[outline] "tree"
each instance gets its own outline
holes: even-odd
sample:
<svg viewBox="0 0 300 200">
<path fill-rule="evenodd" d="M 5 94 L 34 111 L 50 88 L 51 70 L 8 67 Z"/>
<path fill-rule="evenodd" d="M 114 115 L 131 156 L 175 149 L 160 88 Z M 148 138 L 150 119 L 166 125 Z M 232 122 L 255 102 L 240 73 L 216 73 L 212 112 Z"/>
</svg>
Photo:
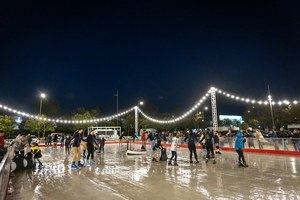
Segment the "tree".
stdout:
<svg viewBox="0 0 300 200">
<path fill-rule="evenodd" d="M 38 133 L 38 137 L 40 138 L 40 133 L 42 133 L 45 129 L 45 132 L 51 132 L 55 131 L 55 124 L 51 122 L 46 122 L 41 120 L 33 119 L 29 119 L 27 120 L 26 120 L 24 128 L 30 132 L 31 133 Z"/>
<path fill-rule="evenodd" d="M 73 112 L 72 120 L 78 121 L 81 120 L 90 120 L 96 117 L 94 116 L 90 113 L 91 112 L 83 108 L 79 108 L 77 109 Z M 74 131 L 80 128 L 83 128 L 84 130 L 88 130 L 86 129 L 91 125 L 89 124 L 77 124 L 73 126 L 73 129 Z M 92 114 L 96 115 L 97 114 L 96 111 L 92 111 L 95 112 Z"/>
<path fill-rule="evenodd" d="M 10 135 L 13 129 L 14 123 L 14 121 L 12 117 L 11 116 L 3 115 L 5 116 L 0 116 L 0 131 L 5 133 L 6 134 Z"/>
<path fill-rule="evenodd" d="M 243 122 L 241 125 L 241 129 L 244 130 L 248 130 L 249 129 L 249 125 L 247 123 Z"/>
<path fill-rule="evenodd" d="M 279 128 L 283 126 L 287 126 L 289 124 L 296 123 L 300 123 L 300 106 L 298 105 L 284 105 L 282 106 L 274 106 L 273 109 L 275 125 L 278 129 Z M 247 112 L 244 113 L 245 122 L 247 122 L 251 127 L 260 128 L 258 127 L 265 128 L 271 128 L 272 126 L 272 121 L 271 117 L 270 108 L 267 106 L 262 106 L 260 107 L 256 107 L 255 109 L 252 107 L 247 108 Z"/>
</svg>

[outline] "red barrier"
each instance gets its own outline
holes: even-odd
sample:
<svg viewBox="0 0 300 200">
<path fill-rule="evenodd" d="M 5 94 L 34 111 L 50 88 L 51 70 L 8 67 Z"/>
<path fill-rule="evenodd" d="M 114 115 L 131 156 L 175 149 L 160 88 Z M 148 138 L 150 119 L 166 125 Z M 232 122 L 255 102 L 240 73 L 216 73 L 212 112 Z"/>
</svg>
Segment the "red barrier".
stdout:
<svg viewBox="0 0 300 200">
<path fill-rule="evenodd" d="M 245 147 L 244 152 L 250 153 L 269 154 L 277 155 L 292 156 L 300 156 L 300 152 L 294 151 L 277 150 L 265 149 L 250 149 L 246 148 Z M 126 141 L 121 141 L 123 142 L 115 141 L 106 141 L 105 145 L 106 144 L 125 144 L 128 142 Z M 235 152 L 235 150 L 234 148 L 226 147 L 222 147 L 221 150 L 226 151 L 231 151 Z M 182 145 L 178 145 L 182 148 L 186 148 L 188 147 L 187 144 L 180 144 Z M 140 141 L 136 141 L 135 143 L 131 142 L 131 144 L 140 144 L 141 146 L 142 142 Z M 165 147 L 169 147 L 172 145 L 170 144 L 161 144 Z M 201 146 L 197 145 L 196 149 L 201 149 Z M 39 146 L 44 147 L 45 147 L 45 144 L 39 144 Z M 57 144 L 57 146 L 60 146 L 60 144 Z M 146 144 L 149 145 L 149 143 Z"/>
<path fill-rule="evenodd" d="M 263 149 L 252 149 L 246 148 L 242 151 L 250 153 L 268 154 L 280 155 L 291 156 L 300 156 L 300 152 L 294 151 L 279 150 Z M 235 151 L 235 149 L 233 148 L 227 147 L 223 147 L 222 150 L 227 151 Z"/>
</svg>

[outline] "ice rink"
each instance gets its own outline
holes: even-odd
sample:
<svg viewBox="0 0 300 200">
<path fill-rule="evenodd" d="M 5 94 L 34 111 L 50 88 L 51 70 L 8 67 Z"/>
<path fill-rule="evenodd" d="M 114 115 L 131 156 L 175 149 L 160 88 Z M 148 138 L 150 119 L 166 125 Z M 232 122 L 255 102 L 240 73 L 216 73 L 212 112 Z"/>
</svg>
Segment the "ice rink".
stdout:
<svg viewBox="0 0 300 200">
<path fill-rule="evenodd" d="M 300 199 L 300 158 L 246 153 L 245 156 L 249 166 L 248 168 L 241 168 L 237 166 L 237 155 L 233 152 L 225 152 L 221 155 L 217 155 L 217 164 L 213 165 L 210 161 L 207 165 L 203 158 L 199 164 L 189 164 L 188 150 L 183 148 L 179 150 L 178 167 L 171 166 L 167 166 L 167 162 L 152 163 L 150 155 L 144 156 L 126 156 L 126 145 L 121 146 L 117 145 L 106 145 L 105 154 L 96 154 L 96 164 L 84 167 L 78 170 L 70 170 L 71 156 L 66 156 L 62 148 L 44 148 L 42 160 L 44 164 L 44 168 L 14 173 L 13 182 L 14 193 L 8 199 L 22 199 L 26 200 L 39 199 L 59 200 L 90 199 L 132 199 L 136 200 L 141 199 L 157 200 L 164 199 L 169 200 L 198 199 Z M 200 156 L 200 149 L 198 153 Z"/>
</svg>

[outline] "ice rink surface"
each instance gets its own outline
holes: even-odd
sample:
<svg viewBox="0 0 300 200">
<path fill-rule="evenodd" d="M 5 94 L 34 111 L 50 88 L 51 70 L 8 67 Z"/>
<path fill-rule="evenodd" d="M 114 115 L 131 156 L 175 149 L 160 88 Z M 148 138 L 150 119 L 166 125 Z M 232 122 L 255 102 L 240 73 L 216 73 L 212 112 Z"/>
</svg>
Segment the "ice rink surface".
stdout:
<svg viewBox="0 0 300 200">
<path fill-rule="evenodd" d="M 249 166 L 248 168 L 242 168 L 237 166 L 237 154 L 233 152 L 225 152 L 221 155 L 217 155 L 217 165 L 210 162 L 207 165 L 202 157 L 200 164 L 189 164 L 188 150 L 183 148 L 178 151 L 178 167 L 171 166 L 167 166 L 167 162 L 151 163 L 150 151 L 147 156 L 126 156 L 126 145 L 121 146 L 117 145 L 106 145 L 104 154 L 95 153 L 96 157 L 96 164 L 90 166 L 86 166 L 78 170 L 70 170 L 71 156 L 66 156 L 62 148 L 44 148 L 42 160 L 44 164 L 43 168 L 14 173 L 13 182 L 14 193 L 8 199 L 27 200 L 47 199 L 51 200 L 102 199 L 108 200 L 129 199 L 138 200 L 142 199 L 157 200 L 208 199 L 289 199 L 300 199 L 300 158 L 295 157 L 277 156 L 248 153 L 244 154 Z M 199 157 L 201 155 L 200 150 L 198 150 Z"/>
</svg>

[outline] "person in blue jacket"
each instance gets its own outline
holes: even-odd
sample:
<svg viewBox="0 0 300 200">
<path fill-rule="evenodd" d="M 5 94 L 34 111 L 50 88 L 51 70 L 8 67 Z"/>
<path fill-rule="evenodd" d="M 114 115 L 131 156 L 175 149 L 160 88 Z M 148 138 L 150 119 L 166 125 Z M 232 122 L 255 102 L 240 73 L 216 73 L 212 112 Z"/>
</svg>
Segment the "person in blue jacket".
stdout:
<svg viewBox="0 0 300 200">
<path fill-rule="evenodd" d="M 239 130 L 236 134 L 235 143 L 235 149 L 239 157 L 238 160 L 239 158 L 239 166 L 246 167 L 248 167 L 248 165 L 246 164 L 243 152 L 244 144 L 245 140 L 242 132 L 240 131 Z"/>
</svg>

